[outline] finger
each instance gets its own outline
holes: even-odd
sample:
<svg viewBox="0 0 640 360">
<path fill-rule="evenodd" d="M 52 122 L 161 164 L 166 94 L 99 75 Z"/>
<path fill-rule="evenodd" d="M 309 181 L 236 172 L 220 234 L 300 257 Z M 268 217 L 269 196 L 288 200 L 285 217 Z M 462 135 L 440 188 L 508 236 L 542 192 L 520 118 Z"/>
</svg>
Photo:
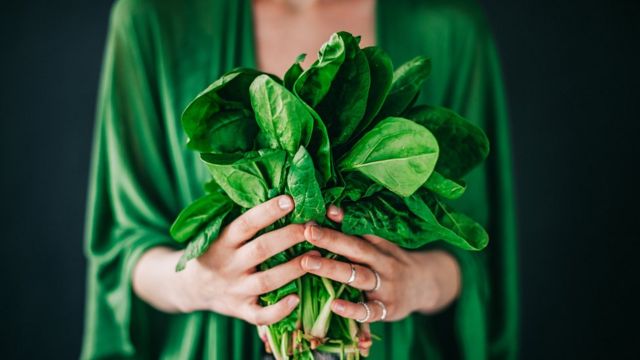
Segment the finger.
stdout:
<svg viewBox="0 0 640 360">
<path fill-rule="evenodd" d="M 352 269 L 351 264 L 336 260 L 329 259 L 311 254 L 307 254 L 302 257 L 301 264 L 303 269 L 308 272 L 319 276 L 328 278 L 345 284 L 350 280 L 352 273 Z M 353 264 L 355 271 L 355 278 L 349 285 L 355 288 L 368 291 L 374 288 L 376 284 L 375 275 L 371 269 L 357 264 Z"/>
<path fill-rule="evenodd" d="M 238 246 L 250 239 L 259 231 L 275 222 L 286 215 L 293 209 L 294 205 L 293 201 L 289 195 L 282 195 L 265 202 L 250 209 L 230 223 L 222 232 L 220 238 L 228 244 L 232 246 Z"/>
<path fill-rule="evenodd" d="M 287 296 L 275 304 L 263 307 L 257 304 L 248 306 L 243 317 L 247 321 L 256 325 L 269 325 L 281 320 L 290 314 L 295 308 L 299 302 L 299 297 L 294 294 Z"/>
<path fill-rule="evenodd" d="M 368 241 L 381 250 L 389 254 L 394 254 L 399 248 L 397 245 L 385 239 L 375 235 L 371 234 L 372 235 L 364 235 L 361 237 Z"/>
<path fill-rule="evenodd" d="M 343 219 L 344 215 L 344 213 L 342 209 L 332 204 L 331 206 L 330 204 L 327 210 L 327 217 L 331 220 L 337 223 L 341 223 Z"/>
<path fill-rule="evenodd" d="M 369 351 L 372 345 L 372 341 L 371 336 L 370 327 L 369 323 L 362 323 L 359 330 L 358 335 L 358 347 L 361 355 L 366 357 L 369 353 Z"/>
<path fill-rule="evenodd" d="M 239 259 L 242 259 L 243 266 L 250 268 L 254 267 L 275 255 L 289 248 L 298 243 L 305 241 L 304 234 L 304 225 L 300 224 L 292 224 L 264 234 L 251 241 L 248 242 L 241 246 L 236 253 Z"/>
<path fill-rule="evenodd" d="M 316 225 L 306 226 L 304 233 L 305 239 L 318 247 L 328 250 L 336 254 L 344 256 L 353 261 L 370 265 L 380 258 L 381 253 L 377 248 L 367 241 L 357 237 L 347 235 L 339 231 L 321 227 Z"/>
<path fill-rule="evenodd" d="M 267 270 L 254 273 L 247 277 L 243 284 L 248 294 L 253 295 L 261 295 L 277 289 L 283 286 L 305 274 L 306 272 L 301 265 L 301 258 L 310 253 L 307 253 Z M 312 251 L 311 254 L 318 255 L 320 254 L 316 251 Z"/>
<path fill-rule="evenodd" d="M 353 319 L 358 321 L 363 320 L 367 317 L 367 312 L 363 304 L 350 302 L 342 299 L 337 299 L 332 302 L 331 307 L 332 311 L 340 316 Z M 366 302 L 370 312 L 369 318 L 364 322 L 372 322 L 379 321 L 382 315 L 382 308 L 374 302 Z"/>
</svg>

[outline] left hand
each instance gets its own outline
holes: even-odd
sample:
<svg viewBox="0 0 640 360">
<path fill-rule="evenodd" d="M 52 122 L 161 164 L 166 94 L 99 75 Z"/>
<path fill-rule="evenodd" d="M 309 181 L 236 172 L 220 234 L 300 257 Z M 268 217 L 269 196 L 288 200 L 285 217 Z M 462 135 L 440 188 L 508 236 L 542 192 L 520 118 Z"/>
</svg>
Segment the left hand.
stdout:
<svg viewBox="0 0 640 360">
<path fill-rule="evenodd" d="M 331 311 L 341 316 L 367 322 L 400 320 L 415 311 L 431 313 L 441 310 L 455 299 L 459 291 L 461 279 L 459 267 L 454 257 L 443 251 L 407 251 L 384 239 L 374 235 L 364 235 L 362 238 L 345 234 L 339 231 L 314 225 L 307 225 L 304 232 L 305 239 L 314 245 L 345 257 L 352 262 L 355 270 L 355 279 L 348 285 L 365 291 L 369 316 L 365 306 L 340 299 L 334 300 Z M 352 276 L 352 264 L 315 255 L 302 256 L 301 265 L 305 271 L 346 284 Z M 328 210 L 328 216 L 332 221 L 341 222 L 343 217 L 343 211 L 332 205 Z M 379 275 L 379 289 L 372 291 L 376 285 L 376 271 Z M 388 312 L 383 320 L 383 306 Z"/>
</svg>

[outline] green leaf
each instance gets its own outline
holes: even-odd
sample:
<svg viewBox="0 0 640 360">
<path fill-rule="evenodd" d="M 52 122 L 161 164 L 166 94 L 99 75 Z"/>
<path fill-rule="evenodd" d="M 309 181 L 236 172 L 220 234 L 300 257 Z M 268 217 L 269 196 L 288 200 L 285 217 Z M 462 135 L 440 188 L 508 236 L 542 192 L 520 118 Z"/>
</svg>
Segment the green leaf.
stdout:
<svg viewBox="0 0 640 360">
<path fill-rule="evenodd" d="M 189 139 L 188 145 L 191 149 L 203 152 L 222 152 L 245 151 L 251 148 L 257 129 L 255 123 L 251 119 L 249 96 L 249 85 L 257 76 L 263 73 L 256 70 L 241 68 L 237 68 L 225 74 L 200 93 L 185 109 L 181 117 L 181 123 Z M 228 136 L 233 133 L 236 136 Z"/>
<path fill-rule="evenodd" d="M 294 155 L 300 145 L 307 146 L 311 138 L 314 122 L 312 117 L 300 99 L 281 85 L 268 76 L 260 75 L 250 85 L 250 96 L 252 106 L 256 115 L 256 120 L 271 148 L 281 148 Z"/>
<path fill-rule="evenodd" d="M 358 235 L 375 234 L 397 244 L 402 247 L 415 249 L 434 241 L 442 240 L 466 250 L 480 250 L 487 246 L 488 236 L 485 230 L 481 226 L 465 215 L 451 211 L 446 205 L 425 190 L 403 199 L 399 199 L 387 192 L 381 193 L 344 206 L 345 213 L 342 225 L 342 231 L 347 234 Z"/>
<path fill-rule="evenodd" d="M 365 53 L 359 49 L 356 39 L 349 33 L 341 32 L 337 34 L 342 38 L 345 45 L 345 58 L 331 84 L 330 89 L 316 108 L 321 118 L 325 120 L 334 146 L 346 143 L 354 132 L 364 116 L 367 109 L 367 96 L 371 82 L 369 65 Z"/>
<path fill-rule="evenodd" d="M 318 184 L 316 180 L 314 164 L 309 154 L 302 145 L 294 157 L 290 167 L 287 179 L 287 188 L 293 199 L 295 204 L 295 208 L 290 216 L 292 223 L 303 223 L 312 220 L 319 221 L 324 218 L 326 210 L 324 204 L 324 200 Z"/>
<path fill-rule="evenodd" d="M 311 140 L 309 144 L 308 150 L 315 160 L 318 170 L 316 174 L 319 182 L 319 186 L 325 186 L 331 179 L 335 177 L 335 172 L 333 162 L 333 157 L 328 132 L 324 123 L 320 117 L 312 108 L 305 104 L 307 109 L 314 119 L 314 126 Z"/>
<path fill-rule="evenodd" d="M 204 129 L 194 133 L 189 140 L 188 147 L 194 150 L 205 152 L 228 152 L 245 151 L 251 148 L 254 137 L 257 131 L 251 112 L 245 109 L 220 111 L 214 113 L 204 121 Z"/>
<path fill-rule="evenodd" d="M 342 198 L 342 195 L 346 187 L 342 186 L 334 186 L 334 187 L 322 189 L 323 196 L 325 204 L 333 204 L 337 202 L 338 200 Z"/>
<path fill-rule="evenodd" d="M 178 242 L 185 242 L 195 235 L 208 222 L 214 217 L 225 211 L 232 203 L 226 195 L 216 192 L 201 196 L 180 212 L 170 229 L 171 236 Z"/>
<path fill-rule="evenodd" d="M 438 156 L 438 143 L 429 130 L 407 119 L 391 117 L 380 122 L 360 139 L 339 163 L 339 171 L 358 171 L 400 196 L 409 196 L 424 184 L 434 169 Z"/>
<path fill-rule="evenodd" d="M 260 297 L 262 301 L 263 301 L 265 305 L 270 305 L 274 304 L 279 301 L 286 296 L 293 293 L 297 292 L 298 288 L 295 280 L 283 286 L 274 291 L 268 293 Z"/>
<path fill-rule="evenodd" d="M 424 82 L 430 75 L 432 66 L 431 59 L 422 56 L 418 56 L 405 63 L 395 70 L 392 85 L 384 103 L 378 114 L 378 119 L 382 119 L 389 116 L 397 116 L 402 114 L 416 98 L 422 87 Z"/>
<path fill-rule="evenodd" d="M 251 158 L 247 159 L 239 154 L 201 154 L 201 158 L 205 163 L 214 179 L 231 199 L 237 204 L 244 208 L 251 208 L 262 203 L 268 199 L 268 185 L 264 178 L 260 169 L 256 163 L 257 158 Z"/>
<path fill-rule="evenodd" d="M 452 179 L 460 179 L 485 159 L 489 152 L 489 141 L 483 130 L 451 110 L 442 107 L 428 106 L 418 106 L 407 112 L 406 116 L 429 129 L 436 137 L 440 146 L 440 158 L 436 166 L 436 170 L 446 177 Z"/>
<path fill-rule="evenodd" d="M 205 183 L 203 187 L 206 193 L 223 193 L 224 195 L 224 192 L 220 186 L 214 181 L 216 180 L 212 178 L 212 179 Z"/>
<path fill-rule="evenodd" d="M 393 79 L 393 67 L 391 59 L 385 51 L 376 46 L 363 48 L 362 50 L 367 59 L 369 67 L 371 83 L 367 99 L 366 112 L 355 133 L 358 134 L 366 130 L 380 110 L 390 90 Z"/>
<path fill-rule="evenodd" d="M 431 228 L 424 221 L 420 221 L 410 214 L 405 204 L 396 196 L 387 192 L 354 202 L 343 203 L 344 216 L 341 226 L 341 231 L 347 234 L 360 236 L 370 234 L 377 235 L 402 247 L 414 249 L 422 246 L 439 238 L 430 232 Z"/>
<path fill-rule="evenodd" d="M 358 172 L 352 172 L 344 176 L 345 186 L 343 196 L 347 198 L 352 201 L 357 201 L 362 198 L 371 196 L 376 193 L 384 189 L 383 186 L 370 180 L 370 179 Z"/>
<path fill-rule="evenodd" d="M 435 196 L 422 189 L 412 196 L 404 199 L 407 206 L 411 212 L 424 222 L 428 226 L 432 236 L 436 236 L 440 239 L 465 250 L 482 250 L 488 243 L 489 238 L 484 228 L 472 219 L 465 215 L 454 211 L 447 205 Z"/>
<path fill-rule="evenodd" d="M 260 171 L 268 189 L 273 189 L 278 195 L 284 191 L 286 163 L 288 156 L 286 151 L 273 149 L 262 149 L 255 152 L 245 153 L 244 157 L 246 161 L 254 161 Z"/>
<path fill-rule="evenodd" d="M 304 61 L 306 57 L 306 54 L 299 54 L 294 63 L 286 72 L 284 76 L 284 85 L 288 90 L 293 91 L 293 89 L 295 82 L 300 76 L 304 71 L 300 63 Z"/>
<path fill-rule="evenodd" d="M 463 195 L 466 189 L 466 184 L 449 179 L 445 177 L 435 170 L 428 179 L 424 186 L 431 191 L 436 194 L 448 199 L 452 200 L 457 199 Z"/>
<path fill-rule="evenodd" d="M 314 107 L 322 100 L 329 90 L 332 82 L 345 58 L 345 44 L 342 38 L 338 33 L 334 33 L 331 37 L 328 42 L 323 45 L 318 54 L 318 59 L 305 71 L 300 75 L 294 86 L 294 92 L 304 101 L 311 106 Z"/>
<path fill-rule="evenodd" d="M 207 226 L 198 233 L 194 239 L 189 242 L 183 254 L 176 265 L 176 272 L 184 270 L 187 262 L 204 254 L 208 249 L 212 242 L 216 240 L 219 233 L 226 218 L 234 207 L 229 201 L 226 206 L 220 208 L 211 221 L 207 225 Z"/>
</svg>

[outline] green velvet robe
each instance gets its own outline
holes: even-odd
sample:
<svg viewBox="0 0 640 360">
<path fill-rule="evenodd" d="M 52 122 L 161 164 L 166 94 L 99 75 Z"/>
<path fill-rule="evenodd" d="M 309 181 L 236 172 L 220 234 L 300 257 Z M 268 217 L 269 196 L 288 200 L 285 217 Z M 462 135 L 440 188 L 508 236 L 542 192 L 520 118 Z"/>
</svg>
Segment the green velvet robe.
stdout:
<svg viewBox="0 0 640 360">
<path fill-rule="evenodd" d="M 131 269 L 144 250 L 157 245 L 176 246 L 168 234 L 169 225 L 181 209 L 204 192 L 201 185 L 208 176 L 196 153 L 186 149 L 186 137 L 180 125 L 180 113 L 188 102 L 218 76 L 236 66 L 256 67 L 250 0 L 233 1 L 199 0 L 165 1 L 118 0 L 112 11 L 100 87 L 88 199 L 86 234 L 87 275 L 86 324 L 81 358 L 90 359 L 260 359 L 264 350 L 253 325 L 208 311 L 176 315 L 161 314 L 135 296 L 131 287 Z M 396 66 L 416 55 L 427 55 L 433 58 L 433 71 L 418 102 L 448 106 L 485 129 L 493 146 L 487 163 L 467 176 L 470 187 L 457 206 L 489 228 L 490 245 L 483 253 L 470 253 L 451 249 L 461 264 L 463 283 L 461 297 L 446 311 L 434 316 L 414 315 L 394 323 L 374 323 L 371 330 L 383 339 L 373 343 L 370 359 L 515 358 L 517 343 L 517 274 L 513 195 L 508 128 L 503 86 L 495 44 L 481 11 L 473 1 L 429 0 L 379 0 L 377 6 L 377 42 L 389 52 Z"/>
</svg>

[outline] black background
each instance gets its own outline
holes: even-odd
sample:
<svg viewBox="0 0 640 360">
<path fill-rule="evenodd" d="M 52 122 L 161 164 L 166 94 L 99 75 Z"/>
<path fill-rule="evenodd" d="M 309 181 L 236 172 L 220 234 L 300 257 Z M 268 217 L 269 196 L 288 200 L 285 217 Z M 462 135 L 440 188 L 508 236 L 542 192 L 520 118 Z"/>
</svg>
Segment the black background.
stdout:
<svg viewBox="0 0 640 360">
<path fill-rule="evenodd" d="M 519 217 L 521 286 L 521 356 L 526 359 L 605 358 L 609 359 L 637 357 L 638 321 L 637 272 L 638 177 L 632 169 L 638 165 L 640 59 L 635 42 L 640 42 L 640 13 L 634 1 L 530 1 L 482 0 L 500 48 L 509 97 Z M 2 3 L 0 14 L 1 53 L 0 120 L 2 254 L 0 264 L 1 353 L 9 358 L 78 358 L 82 332 L 85 282 L 82 247 L 83 219 L 97 85 L 111 1 L 38 1 Z"/>
</svg>

